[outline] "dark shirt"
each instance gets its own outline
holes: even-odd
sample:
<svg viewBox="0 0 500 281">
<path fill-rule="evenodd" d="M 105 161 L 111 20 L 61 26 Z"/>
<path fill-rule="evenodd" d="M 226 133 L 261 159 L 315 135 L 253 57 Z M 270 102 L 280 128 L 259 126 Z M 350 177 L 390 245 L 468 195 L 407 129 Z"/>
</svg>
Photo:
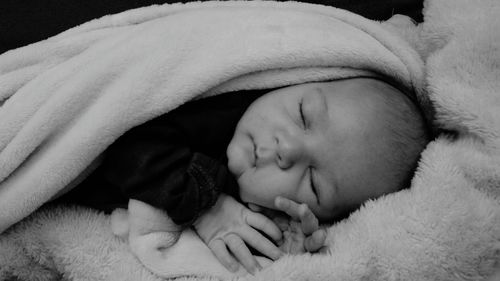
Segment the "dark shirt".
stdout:
<svg viewBox="0 0 500 281">
<path fill-rule="evenodd" d="M 126 206 L 129 198 L 136 199 L 165 210 L 178 225 L 189 225 L 201 214 L 213 205 L 222 191 L 238 199 L 238 187 L 235 179 L 229 171 L 227 165 L 226 150 L 239 120 L 247 108 L 263 91 L 243 91 L 236 94 L 228 93 L 187 103 L 170 112 L 136 127 L 130 130 L 120 137 L 106 150 L 102 164 L 87 178 L 73 190 L 61 197 L 58 201 L 81 204 L 109 212 L 116 207 Z"/>
</svg>

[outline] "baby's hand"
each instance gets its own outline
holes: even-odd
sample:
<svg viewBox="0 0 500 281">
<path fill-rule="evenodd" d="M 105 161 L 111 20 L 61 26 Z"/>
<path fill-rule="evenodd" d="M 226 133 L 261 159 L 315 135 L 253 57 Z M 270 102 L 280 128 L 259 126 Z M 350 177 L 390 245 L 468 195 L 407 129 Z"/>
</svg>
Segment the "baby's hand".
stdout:
<svg viewBox="0 0 500 281">
<path fill-rule="evenodd" d="M 212 208 L 195 222 L 194 226 L 198 234 L 207 245 L 222 264 L 233 273 L 238 269 L 240 263 L 244 266 L 247 271 L 252 274 L 262 268 L 250 251 L 245 243 L 251 246 L 264 255 L 274 260 L 278 259 L 282 254 L 279 248 L 261 234 L 258 230 L 263 232 L 276 241 L 280 240 L 282 236 L 280 229 L 269 219 L 262 214 L 253 212 L 238 202 L 232 197 L 222 194 Z"/>
<path fill-rule="evenodd" d="M 326 230 L 319 228 L 319 223 L 317 218 L 306 204 L 299 204 L 289 199 L 281 197 L 276 197 L 275 204 L 276 209 L 285 213 L 291 217 L 290 222 L 281 217 L 275 218 L 275 221 L 284 233 L 285 237 L 285 242 L 281 247 L 284 251 L 294 254 L 304 252 L 318 252 L 324 245 L 326 237 Z"/>
</svg>

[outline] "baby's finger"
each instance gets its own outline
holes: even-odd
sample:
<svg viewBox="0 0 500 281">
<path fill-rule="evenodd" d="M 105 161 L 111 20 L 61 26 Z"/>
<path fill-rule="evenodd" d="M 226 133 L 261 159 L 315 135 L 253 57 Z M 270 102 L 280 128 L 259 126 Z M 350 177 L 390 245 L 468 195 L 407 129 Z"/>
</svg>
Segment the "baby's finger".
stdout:
<svg viewBox="0 0 500 281">
<path fill-rule="evenodd" d="M 307 252 L 316 252 L 321 249 L 324 245 L 326 238 L 326 230 L 322 229 L 320 229 L 316 231 L 310 236 L 305 239 L 304 244 L 304 248 L 305 248 Z"/>
<path fill-rule="evenodd" d="M 273 218 L 274 223 L 276 224 L 281 231 L 284 231 L 289 229 L 289 219 L 286 218 L 282 216 L 278 216 Z"/>
<path fill-rule="evenodd" d="M 314 214 L 309 208 L 306 204 L 299 204 L 289 199 L 278 196 L 275 200 L 276 207 L 286 213 L 295 220 L 300 221 L 302 229 L 305 235 L 309 235 L 318 229 L 319 224 L 318 220 Z"/>
<path fill-rule="evenodd" d="M 248 203 L 248 208 L 253 211 L 256 212 L 260 212 L 264 209 L 258 205 L 252 203 Z"/>
<path fill-rule="evenodd" d="M 254 275 L 257 271 L 261 269 L 260 265 L 250 251 L 241 238 L 236 235 L 231 233 L 225 236 L 225 241 L 228 247 L 236 258 L 245 268 L 250 274 Z"/>
<path fill-rule="evenodd" d="M 249 228 L 242 231 L 241 236 L 245 242 L 254 248 L 258 251 L 265 256 L 271 258 L 269 259 L 275 260 L 279 259 L 283 254 L 281 250 L 274 244 L 260 233 L 253 228 L 247 227 Z"/>
<path fill-rule="evenodd" d="M 251 204 L 253 203 L 248 203 L 248 208 L 254 212 L 257 212 L 262 214 L 269 218 L 273 218 L 281 214 L 279 212 L 275 210 L 260 206 L 261 205 Z"/>
<path fill-rule="evenodd" d="M 279 210 L 285 213 L 295 220 L 300 220 L 299 208 L 300 204 L 299 204 L 294 201 L 290 200 L 290 199 L 278 196 L 275 200 L 275 207 Z"/>
<path fill-rule="evenodd" d="M 252 227 L 262 231 L 271 237 L 274 241 L 278 241 L 282 239 L 282 232 L 274 222 L 265 216 L 259 213 L 249 213 L 246 217 L 246 221 L 248 225 L 252 226 Z"/>
<path fill-rule="evenodd" d="M 234 258 L 228 251 L 224 242 L 220 239 L 216 239 L 209 242 L 208 246 L 222 265 L 232 272 L 236 272 L 239 268 L 239 264 Z"/>
<path fill-rule="evenodd" d="M 314 214 L 309 208 L 306 204 L 301 204 L 299 208 L 299 212 L 301 225 L 302 230 L 306 236 L 311 234 L 319 228 L 319 222 L 317 218 Z"/>
</svg>

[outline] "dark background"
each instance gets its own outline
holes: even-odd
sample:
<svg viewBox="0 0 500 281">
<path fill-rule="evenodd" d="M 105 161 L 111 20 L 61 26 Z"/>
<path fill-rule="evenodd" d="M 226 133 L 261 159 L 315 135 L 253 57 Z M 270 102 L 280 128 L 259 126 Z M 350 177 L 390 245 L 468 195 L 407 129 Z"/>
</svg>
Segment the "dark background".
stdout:
<svg viewBox="0 0 500 281">
<path fill-rule="evenodd" d="M 83 23 L 89 20 L 131 9 L 155 4 L 159 4 L 190 1 L 160 0 L 2 0 L 0 6 L 0 53 L 48 38 L 70 28 Z M 384 20 L 389 18 L 394 14 L 405 14 L 410 16 L 418 22 L 422 20 L 422 0 L 306 0 L 302 2 L 316 3 L 346 9 L 375 20 Z"/>
</svg>

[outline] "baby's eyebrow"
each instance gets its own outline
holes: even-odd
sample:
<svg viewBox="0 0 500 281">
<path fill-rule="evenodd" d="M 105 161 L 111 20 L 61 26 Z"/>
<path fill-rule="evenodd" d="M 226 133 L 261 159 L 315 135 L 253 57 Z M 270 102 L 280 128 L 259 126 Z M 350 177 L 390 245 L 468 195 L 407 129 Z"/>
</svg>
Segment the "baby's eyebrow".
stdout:
<svg viewBox="0 0 500 281">
<path fill-rule="evenodd" d="M 322 87 L 316 87 L 316 91 L 317 89 L 318 94 L 321 98 L 322 100 L 322 104 L 326 105 L 325 106 L 325 108 L 328 112 L 328 105 L 327 101 L 326 94 Z"/>
<path fill-rule="evenodd" d="M 315 93 L 313 94 L 315 101 L 313 102 L 318 104 L 318 106 L 313 107 L 319 109 L 314 111 L 313 113 L 313 119 L 320 120 L 324 120 L 329 118 L 327 118 L 329 110 L 329 109 L 326 96 L 325 93 L 321 87 L 316 87 L 315 89 Z"/>
</svg>

